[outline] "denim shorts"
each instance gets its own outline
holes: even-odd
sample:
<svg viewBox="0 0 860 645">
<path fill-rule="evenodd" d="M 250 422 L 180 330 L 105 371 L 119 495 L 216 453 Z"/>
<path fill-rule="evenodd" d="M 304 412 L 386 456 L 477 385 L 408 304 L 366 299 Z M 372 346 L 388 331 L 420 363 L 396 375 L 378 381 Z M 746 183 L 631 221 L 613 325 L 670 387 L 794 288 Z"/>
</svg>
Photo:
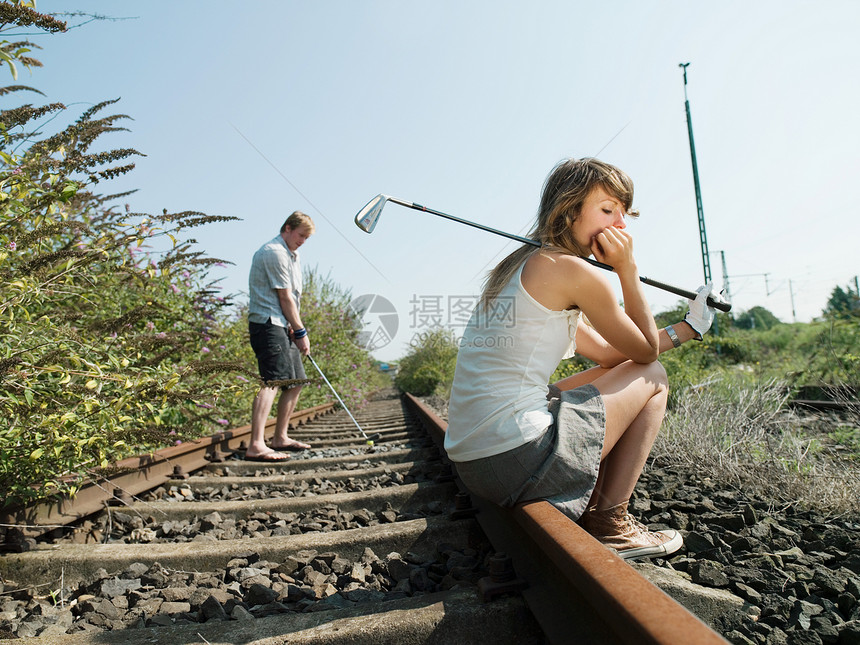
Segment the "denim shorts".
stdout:
<svg viewBox="0 0 860 645">
<path fill-rule="evenodd" d="M 582 515 L 594 489 L 598 475 L 605 432 L 605 407 L 599 391 L 590 384 L 571 390 L 561 392 L 551 387 L 551 394 L 558 394 L 549 400 L 548 408 L 555 421 L 537 438 L 509 451 L 479 459 L 455 464 L 457 472 L 465 486 L 473 493 L 502 506 L 512 506 L 517 503 L 540 499 L 546 500 L 575 521 Z"/>
<path fill-rule="evenodd" d="M 269 386 L 280 386 L 284 389 L 300 383 L 283 383 L 283 381 L 306 380 L 306 376 L 299 351 L 289 337 L 286 329 L 268 321 L 264 324 L 249 322 L 250 343 L 256 355 L 260 375 L 265 384 Z"/>
</svg>

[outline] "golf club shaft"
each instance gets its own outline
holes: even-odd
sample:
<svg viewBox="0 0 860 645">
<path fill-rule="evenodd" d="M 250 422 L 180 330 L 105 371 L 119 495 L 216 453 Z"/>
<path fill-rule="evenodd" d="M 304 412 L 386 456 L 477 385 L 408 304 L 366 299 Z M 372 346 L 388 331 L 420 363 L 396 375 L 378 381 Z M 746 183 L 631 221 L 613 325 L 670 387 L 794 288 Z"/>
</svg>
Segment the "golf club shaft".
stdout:
<svg viewBox="0 0 860 645">
<path fill-rule="evenodd" d="M 429 213 L 463 224 L 517 241 L 537 247 L 541 246 L 540 242 L 486 226 L 431 209 L 419 204 L 390 197 L 387 200 L 412 209 Z M 648 278 L 640 275 L 639 280 L 643 283 L 648 285 L 688 299 L 696 299 L 697 293 Z M 707 300 L 707 305 L 723 312 L 729 312 L 732 304 L 714 300 L 710 295 Z M 608 271 L 614 271 L 614 267 L 585 256 L 584 260 L 595 266 Z"/>
<path fill-rule="evenodd" d="M 321 369 L 309 353 L 307 356 L 325 382 L 328 386 L 343 408 L 347 413 L 366 441 L 369 438 L 358 423 L 342 400 Z"/>
</svg>

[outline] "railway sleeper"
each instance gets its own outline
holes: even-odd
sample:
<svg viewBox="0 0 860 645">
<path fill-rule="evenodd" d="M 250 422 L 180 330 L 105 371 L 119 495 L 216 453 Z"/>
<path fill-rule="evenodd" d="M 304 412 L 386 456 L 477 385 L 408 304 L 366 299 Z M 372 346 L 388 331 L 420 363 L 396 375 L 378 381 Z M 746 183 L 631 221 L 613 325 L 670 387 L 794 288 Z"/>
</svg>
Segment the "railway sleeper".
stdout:
<svg viewBox="0 0 860 645">
<path fill-rule="evenodd" d="M 225 645 L 239 643 L 246 645 L 406 645 L 454 643 L 515 643 L 519 645 L 537 645 L 545 642 L 534 619 L 519 597 L 507 597 L 490 604 L 481 603 L 472 589 L 456 589 L 392 601 L 365 603 L 354 607 L 330 608 L 324 611 L 274 615 L 254 620 L 211 620 L 201 624 L 178 624 L 129 630 L 42 636 L 27 640 L 27 645 L 151 645 L 155 643 L 208 643 L 212 645 Z"/>
<path fill-rule="evenodd" d="M 180 480 L 169 480 L 162 487 L 185 486 L 196 492 L 226 486 L 245 486 L 252 485 L 275 489 L 286 489 L 315 475 L 324 476 L 327 481 L 336 482 L 358 478 L 371 479 L 395 473 L 402 477 L 435 478 L 444 467 L 439 461 L 431 467 L 425 464 L 407 463 L 380 464 L 376 467 L 329 471 L 319 468 L 311 469 L 298 473 L 289 473 L 278 475 L 266 475 L 254 477 L 224 475 L 219 477 L 198 476 Z"/>
<path fill-rule="evenodd" d="M 485 642 L 486 635 L 496 633 L 496 642 L 538 643 L 541 633 L 520 600 L 506 597 L 489 606 L 480 604 L 474 587 L 487 573 L 482 563 L 489 560 L 490 548 L 475 522 L 431 518 L 356 530 L 214 544 L 102 545 L 81 549 L 76 545 L 21 554 L 17 570 L 6 561 L 4 576 L 17 575 L 32 585 L 40 581 L 62 599 L 58 609 L 55 597 L 35 614 L 58 617 L 55 629 L 45 628 L 40 638 L 28 642 L 75 643 L 198 642 L 179 639 L 195 628 L 210 643 L 234 642 L 407 643 L 445 642 L 457 633 L 460 642 Z M 72 618 L 119 632 L 62 636 Z M 389 590 L 369 580 L 373 575 L 388 582 Z M 169 631 L 129 628 L 162 625 Z M 191 577 L 197 583 L 193 591 L 186 581 Z M 69 609 L 65 609 L 64 597 L 70 598 Z"/>
<path fill-rule="evenodd" d="M 430 448 L 393 450 L 383 452 L 373 451 L 358 455 L 345 455 L 334 457 L 322 457 L 306 458 L 303 453 L 297 453 L 289 460 L 285 462 L 266 464 L 237 460 L 230 461 L 225 464 L 208 465 L 196 473 L 202 475 L 209 473 L 218 476 L 229 474 L 244 476 L 256 476 L 260 473 L 276 473 L 280 471 L 294 471 L 315 470 L 324 471 L 342 468 L 355 468 L 366 462 L 372 464 L 376 463 L 430 461 L 440 459 L 438 449 L 434 447 Z"/>
</svg>

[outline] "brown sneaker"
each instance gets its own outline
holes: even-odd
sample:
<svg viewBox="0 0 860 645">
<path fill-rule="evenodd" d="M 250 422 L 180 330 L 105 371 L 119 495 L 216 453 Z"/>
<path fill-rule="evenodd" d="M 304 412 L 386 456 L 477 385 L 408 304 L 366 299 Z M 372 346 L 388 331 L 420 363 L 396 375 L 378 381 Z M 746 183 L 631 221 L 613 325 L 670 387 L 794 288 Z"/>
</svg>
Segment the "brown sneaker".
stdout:
<svg viewBox="0 0 860 645">
<path fill-rule="evenodd" d="M 622 559 L 631 559 L 668 555 L 680 549 L 683 544 L 683 537 L 675 530 L 651 531 L 627 513 L 628 501 L 602 510 L 598 510 L 594 507 L 587 510 L 579 520 L 580 525 L 603 545 L 616 551 Z"/>
</svg>

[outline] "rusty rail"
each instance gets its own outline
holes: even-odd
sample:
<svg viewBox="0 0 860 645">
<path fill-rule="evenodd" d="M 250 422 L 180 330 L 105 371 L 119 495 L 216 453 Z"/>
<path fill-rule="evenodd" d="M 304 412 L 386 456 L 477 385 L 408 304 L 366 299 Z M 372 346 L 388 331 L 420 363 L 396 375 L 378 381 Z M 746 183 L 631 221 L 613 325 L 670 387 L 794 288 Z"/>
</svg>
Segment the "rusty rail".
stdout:
<svg viewBox="0 0 860 645">
<path fill-rule="evenodd" d="M 545 501 L 532 501 L 507 510 L 473 496 L 471 501 L 479 523 L 496 550 L 508 553 L 524 588 L 522 594 L 551 643 L 581 642 L 674 645 L 679 643 L 726 644 L 725 640 L 699 619 L 639 574 L 622 559 L 599 543 L 575 523 Z M 407 394 L 406 398 L 444 455 L 443 443 L 446 424 L 430 409 L 414 396 Z M 508 581 L 502 589 L 509 588 L 514 581 Z M 466 490 L 458 480 L 461 491 Z"/>
<path fill-rule="evenodd" d="M 85 483 L 72 499 L 66 498 L 29 507 L 0 512 L 0 524 L 15 525 L 15 531 L 8 532 L 6 548 L 14 549 L 16 539 L 37 537 L 55 528 L 69 524 L 101 510 L 108 503 L 129 501 L 132 496 L 154 488 L 171 479 L 183 476 L 222 458 L 223 454 L 239 449 L 250 437 L 250 424 L 229 431 L 225 431 L 146 454 L 122 460 L 114 464 L 115 474 Z M 299 425 L 333 410 L 333 404 L 329 403 L 298 411 L 292 415 L 291 425 Z M 275 420 L 267 421 L 266 434 L 270 436 Z"/>
<path fill-rule="evenodd" d="M 807 408 L 815 410 L 833 410 L 844 411 L 849 409 L 850 405 L 847 401 L 825 400 L 803 399 L 793 399 L 787 402 L 790 407 L 796 407 Z"/>
</svg>

